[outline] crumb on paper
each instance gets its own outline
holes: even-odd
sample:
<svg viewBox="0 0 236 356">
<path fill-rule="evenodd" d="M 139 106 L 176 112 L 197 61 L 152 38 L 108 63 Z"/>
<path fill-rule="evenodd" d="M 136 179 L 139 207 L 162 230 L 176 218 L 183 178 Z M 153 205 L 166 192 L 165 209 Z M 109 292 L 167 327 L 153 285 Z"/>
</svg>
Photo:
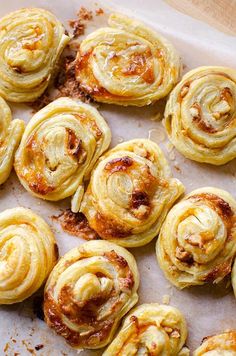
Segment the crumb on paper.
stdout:
<svg viewBox="0 0 236 356">
<path fill-rule="evenodd" d="M 57 216 L 52 216 L 51 218 L 58 221 L 64 231 L 74 236 L 80 237 L 86 240 L 95 240 L 100 239 L 97 233 L 90 227 L 86 218 L 82 213 L 73 213 L 69 208 L 61 213 Z"/>
<path fill-rule="evenodd" d="M 102 8 L 98 8 L 97 10 L 96 8 L 95 14 L 96 12 L 96 16 L 103 15 L 104 14 L 104 10 Z"/>
<path fill-rule="evenodd" d="M 35 350 L 38 351 L 42 349 L 43 347 L 44 349 L 44 345 L 43 344 L 39 344 L 35 346 Z"/>
<path fill-rule="evenodd" d="M 169 305 L 170 301 L 170 295 L 163 295 L 162 299 L 162 303 L 168 305 Z"/>
<path fill-rule="evenodd" d="M 61 64 L 60 70 L 57 77 L 56 77 L 54 85 L 58 92 L 56 96 L 56 98 L 68 96 L 69 97 L 79 99 L 84 102 L 88 103 L 92 102 L 92 98 L 86 93 L 82 90 L 80 86 L 75 77 L 75 57 L 72 55 L 67 55 L 69 56 L 65 56 Z"/>
<path fill-rule="evenodd" d="M 7 342 L 4 347 L 4 350 L 3 350 L 5 354 L 9 348 L 9 343 Z"/>
<path fill-rule="evenodd" d="M 22 339 L 22 343 L 25 347 L 28 352 L 33 355 L 36 355 L 34 349 L 32 347 L 31 343 L 29 341 L 23 340 Z"/>
<path fill-rule="evenodd" d="M 181 168 L 177 165 L 174 165 L 174 167 L 176 170 L 177 171 L 180 173 L 182 172 Z"/>
<path fill-rule="evenodd" d="M 50 103 L 53 100 L 50 98 L 50 94 L 48 89 L 46 89 L 46 91 L 37 99 L 33 102 L 28 104 L 32 107 L 33 110 L 32 113 L 33 114 L 41 109 Z"/>
<path fill-rule="evenodd" d="M 77 15 L 80 20 L 86 20 L 88 21 L 93 19 L 92 11 L 89 10 L 82 6 L 78 12 Z"/>
<path fill-rule="evenodd" d="M 93 16 L 92 11 L 88 10 L 84 7 L 81 7 L 79 11 L 77 13 L 77 18 L 75 19 L 71 19 L 68 21 L 69 25 L 73 30 L 73 34 L 74 38 L 84 34 L 86 26 L 84 22 L 89 21 L 93 19 Z"/>
<path fill-rule="evenodd" d="M 85 25 L 78 19 L 73 19 L 68 21 L 69 22 L 69 26 L 73 29 L 73 36 L 76 37 L 77 37 L 84 34 L 85 29 Z"/>
</svg>

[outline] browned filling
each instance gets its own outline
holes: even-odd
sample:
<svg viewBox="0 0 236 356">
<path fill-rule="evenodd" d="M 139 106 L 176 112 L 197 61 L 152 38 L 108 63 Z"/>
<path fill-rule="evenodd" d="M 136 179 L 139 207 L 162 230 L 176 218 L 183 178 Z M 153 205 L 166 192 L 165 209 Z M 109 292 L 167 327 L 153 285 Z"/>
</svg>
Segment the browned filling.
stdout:
<svg viewBox="0 0 236 356">
<path fill-rule="evenodd" d="M 92 228 L 103 238 L 105 239 L 116 238 L 123 238 L 127 237 L 132 234 L 132 229 L 125 226 L 125 224 L 121 224 L 117 223 L 117 221 L 110 217 L 108 217 L 99 212 L 97 212 L 95 217 L 91 223 Z"/>
<path fill-rule="evenodd" d="M 193 122 L 195 122 L 201 130 L 202 130 L 209 133 L 215 133 L 218 131 L 211 125 L 206 123 L 203 118 L 202 115 L 201 108 L 199 104 L 197 103 L 195 103 L 191 106 L 196 109 L 198 113 L 197 115 L 193 117 Z"/>
<path fill-rule="evenodd" d="M 108 162 L 105 166 L 105 170 L 110 171 L 111 174 L 117 172 L 125 171 L 130 167 L 132 166 L 133 162 L 132 158 L 128 157 L 130 156 L 125 156 L 123 157 L 114 159 Z"/>
<path fill-rule="evenodd" d="M 60 222 L 60 224 L 64 231 L 70 234 L 83 238 L 87 240 L 94 240 L 99 239 L 99 237 L 97 233 L 90 227 L 86 218 L 82 213 L 74 213 L 69 209 L 68 209 L 64 211 L 58 216 L 54 216 L 51 218 L 56 219 Z"/>
<path fill-rule="evenodd" d="M 132 193 L 131 202 L 131 207 L 134 209 L 138 209 L 141 205 L 148 206 L 150 205 L 149 197 L 147 193 L 142 191 L 137 191 L 137 190 Z"/>
<path fill-rule="evenodd" d="M 44 303 L 44 309 L 45 319 L 48 325 L 56 331 L 60 335 L 64 337 L 68 343 L 72 346 L 92 346 L 98 344 L 107 338 L 111 330 L 114 320 L 107 320 L 98 322 L 93 314 L 93 312 L 88 306 L 84 307 L 82 311 L 78 309 L 79 314 L 77 315 L 76 319 L 81 326 L 85 323 L 87 325 L 93 327 L 93 331 L 88 335 L 82 336 L 77 332 L 71 329 L 65 325 L 62 319 L 63 309 L 62 311 L 61 306 L 54 301 L 49 292 L 45 294 Z M 60 303 L 64 302 L 64 305 L 68 305 L 68 302 L 71 302 L 70 296 L 64 291 L 61 296 Z M 74 313 L 75 311 L 76 307 L 72 300 L 72 309 Z M 99 300 L 94 300 L 94 306 L 97 302 L 99 305 Z M 66 314 L 69 314 L 68 309 Z M 61 299 L 65 297 L 65 300 Z M 81 325 L 79 320 L 81 320 Z"/>
<path fill-rule="evenodd" d="M 146 83 L 151 84 L 155 81 L 155 77 L 153 67 L 153 65 L 150 59 L 152 55 L 150 50 L 149 48 L 146 52 L 139 54 L 133 54 L 130 59 L 130 63 L 127 67 L 122 70 L 122 73 L 128 76 L 131 75 L 136 75 L 141 77 Z"/>
</svg>

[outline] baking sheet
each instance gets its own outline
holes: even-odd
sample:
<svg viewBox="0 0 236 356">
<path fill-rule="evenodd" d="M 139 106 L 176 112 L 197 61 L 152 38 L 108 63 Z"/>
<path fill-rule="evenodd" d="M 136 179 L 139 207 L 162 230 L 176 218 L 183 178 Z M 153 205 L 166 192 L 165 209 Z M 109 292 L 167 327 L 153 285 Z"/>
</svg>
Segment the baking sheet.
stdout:
<svg viewBox="0 0 236 356">
<path fill-rule="evenodd" d="M 236 54 L 235 37 L 231 37 L 217 31 L 205 24 L 177 12 L 160 0 L 119 0 L 96 3 L 85 0 L 47 0 L 10 0 L 1 2 L 0 16 L 21 7 L 38 6 L 53 11 L 68 29 L 67 19 L 74 18 L 81 5 L 89 9 L 96 9 L 101 6 L 107 13 L 111 10 L 117 10 L 141 19 L 155 28 L 172 41 L 180 53 L 184 64 L 184 72 L 201 65 L 224 65 L 236 68 L 235 62 Z M 141 277 L 141 283 L 139 291 L 139 303 L 150 302 L 162 302 L 164 295 L 170 295 L 170 304 L 179 308 L 184 314 L 187 320 L 189 332 L 188 345 L 192 350 L 198 346 L 204 336 L 220 332 L 230 328 L 236 328 L 236 302 L 229 283 L 225 282 L 217 286 L 194 287 L 183 291 L 179 291 L 170 285 L 164 277 L 156 262 L 155 249 L 155 241 L 144 247 L 131 250 L 137 261 Z M 106 119 L 112 130 L 112 146 L 124 140 L 139 137 L 150 138 L 159 143 L 169 159 L 175 177 L 179 178 L 185 184 L 187 193 L 198 187 L 210 185 L 226 189 L 236 198 L 236 166 L 235 161 L 221 167 L 215 167 L 208 165 L 191 162 L 176 152 L 168 142 L 159 119 L 163 108 L 163 102 L 146 108 L 126 108 L 110 105 L 99 105 L 99 109 Z M 0 355 L 30 355 L 57 356 L 76 355 L 77 352 L 68 347 L 62 338 L 56 335 L 48 328 L 44 322 L 35 317 L 32 310 L 33 298 L 17 305 L 0 307 Z M 45 219 L 54 231 L 58 242 L 61 256 L 70 249 L 84 242 L 82 239 L 68 235 L 61 230 L 59 223 L 50 217 L 58 215 L 61 209 L 69 206 L 69 199 L 59 203 L 45 202 L 29 195 L 19 183 L 13 172 L 10 178 L 0 189 L 0 211 L 10 207 L 21 206 L 31 208 Z M 32 115 L 32 109 L 28 108 L 23 105 L 11 105 L 15 118 L 19 117 L 27 122 Z M 94 21 L 88 23 L 87 33 L 106 23 L 106 15 L 96 16 Z M 86 356 L 102 355 L 101 351 L 84 351 L 79 355 Z M 44 348 L 35 352 L 35 345 L 42 344 Z"/>
</svg>

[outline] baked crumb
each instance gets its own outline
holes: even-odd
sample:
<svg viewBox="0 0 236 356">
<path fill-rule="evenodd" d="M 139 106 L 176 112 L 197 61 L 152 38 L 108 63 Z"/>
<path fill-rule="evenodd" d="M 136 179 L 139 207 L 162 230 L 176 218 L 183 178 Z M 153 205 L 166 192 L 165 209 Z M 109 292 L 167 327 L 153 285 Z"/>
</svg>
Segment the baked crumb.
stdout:
<svg viewBox="0 0 236 356">
<path fill-rule="evenodd" d="M 182 172 L 180 167 L 178 165 L 174 165 L 174 167 L 177 171 L 181 173 Z"/>
<path fill-rule="evenodd" d="M 56 96 L 56 98 L 68 96 L 72 98 L 80 99 L 82 101 L 86 103 L 90 103 L 92 100 L 92 98 L 80 88 L 80 86 L 75 77 L 75 63 L 74 59 L 76 59 L 72 56 L 66 56 L 64 59 L 57 77 L 54 84 L 58 92 Z"/>
<path fill-rule="evenodd" d="M 30 108 L 31 106 L 33 110 L 32 111 L 33 114 L 41 109 L 47 105 L 52 101 L 52 98 L 50 96 L 49 89 L 45 89 L 47 90 L 37 99 L 34 102 L 30 103 L 29 104 Z"/>
<path fill-rule="evenodd" d="M 90 227 L 86 218 L 82 213 L 74 213 L 69 209 L 67 209 L 57 216 L 52 216 L 52 219 L 54 219 L 58 220 L 63 230 L 68 233 L 75 236 L 80 237 L 86 240 L 95 240 L 100 239 L 97 233 Z"/>
<path fill-rule="evenodd" d="M 95 14 L 96 12 L 96 16 L 98 16 L 104 14 L 104 10 L 102 8 L 98 8 L 97 10 L 96 8 Z"/>
<path fill-rule="evenodd" d="M 38 351 L 42 349 L 43 347 L 44 349 L 44 345 L 43 344 L 39 344 L 35 346 L 35 350 Z"/>
<path fill-rule="evenodd" d="M 81 24 L 81 20 L 77 19 L 73 19 L 68 21 L 69 23 L 69 25 L 72 29 L 73 27 L 73 36 L 76 37 L 77 37 L 84 34 L 85 28 L 85 26 L 82 22 Z"/>
<path fill-rule="evenodd" d="M 93 18 L 92 11 L 89 10 L 82 6 L 78 12 L 77 15 L 80 20 L 92 20 Z"/>
</svg>

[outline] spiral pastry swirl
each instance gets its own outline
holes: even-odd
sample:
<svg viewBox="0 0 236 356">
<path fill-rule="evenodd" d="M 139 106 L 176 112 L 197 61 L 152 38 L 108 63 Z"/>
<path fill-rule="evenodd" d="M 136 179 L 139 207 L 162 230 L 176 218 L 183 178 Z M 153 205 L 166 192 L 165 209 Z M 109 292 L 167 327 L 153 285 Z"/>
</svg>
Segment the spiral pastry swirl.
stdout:
<svg viewBox="0 0 236 356">
<path fill-rule="evenodd" d="M 75 193 L 75 206 L 79 202 L 83 193 L 83 181 L 89 173 L 96 160 L 104 151 L 109 146 L 111 137 L 110 130 L 105 121 L 100 115 L 96 109 L 89 105 L 74 101 L 68 98 L 59 98 L 45 107 L 34 115 L 28 124 L 25 131 L 15 159 L 15 169 L 18 176 L 25 189 L 40 198 L 55 201 L 68 197 Z"/>
<path fill-rule="evenodd" d="M 178 309 L 168 306 L 155 303 L 143 304 L 133 309 L 125 319 L 121 329 L 116 337 L 103 354 L 103 356 L 145 355 L 172 356 L 180 355 L 179 353 L 182 349 L 185 343 L 187 336 L 187 327 L 185 319 Z"/>
<path fill-rule="evenodd" d="M 28 102 L 33 101 L 39 97 L 44 91 L 48 85 L 60 55 L 69 40 L 62 25 L 53 14 L 43 9 L 37 8 L 25 8 L 6 15 L 0 21 L 0 95 L 7 100 L 14 102 Z"/>
<path fill-rule="evenodd" d="M 38 290 L 48 276 L 57 261 L 58 253 L 56 242 L 54 236 L 49 227 L 44 220 L 29 209 L 19 207 L 6 210 L 0 213 L 0 304 L 11 304 L 23 301 Z"/>
<path fill-rule="evenodd" d="M 112 243 L 103 241 L 90 241 L 77 248 L 72 249 L 60 260 L 53 270 L 47 282 L 45 290 L 44 309 L 45 317 L 47 324 L 59 334 L 64 337 L 69 344 L 75 348 L 95 349 L 103 347 L 110 342 L 118 326 L 120 319 L 137 303 L 138 299 L 137 291 L 139 283 L 139 276 L 136 263 L 134 258 L 127 250 Z"/>
<path fill-rule="evenodd" d="M 16 119 L 12 121 L 12 117 L 10 109 L 6 102 L 0 96 L 0 185 L 6 181 L 10 174 L 13 164 L 14 155 L 17 148 L 20 142 L 24 129 L 24 123 L 22 120 Z"/>
<path fill-rule="evenodd" d="M 208 337 L 206 337 L 203 341 L 202 345 L 193 353 L 193 356 L 236 356 L 236 330 L 231 330 L 220 334 Z"/>
<path fill-rule="evenodd" d="M 217 283 L 230 273 L 232 264 L 236 251 L 236 202 L 228 192 L 218 189 L 210 187 L 206 187 L 194 191 L 187 196 L 170 210 L 161 229 L 157 243 L 157 256 L 159 264 L 164 272 L 167 279 L 177 287 L 181 289 L 193 285 L 201 285 L 208 282 Z"/>
<path fill-rule="evenodd" d="M 109 27 L 98 29 L 87 37 L 81 44 L 77 55 L 76 64 L 76 76 L 81 88 L 99 102 L 112 103 L 125 106 L 129 105 L 140 106 L 147 105 L 167 95 L 172 89 L 178 80 L 181 68 L 180 59 L 173 46 L 164 38 L 140 22 L 120 14 L 112 14 L 109 18 Z"/>
<path fill-rule="evenodd" d="M 236 70 L 224 67 L 218 67 L 211 66 L 207 67 L 199 67 L 187 73 L 172 92 L 166 105 L 164 122 L 169 138 L 178 151 L 188 158 L 200 162 L 204 162 L 216 165 L 221 165 L 226 163 L 236 157 Z"/>
<path fill-rule="evenodd" d="M 160 148 L 152 141 L 145 139 L 135 139 L 118 145 L 101 157 L 97 165 L 94 169 L 92 173 L 90 182 L 82 201 L 80 211 L 84 213 L 90 225 L 98 234 L 103 239 L 110 240 L 120 245 L 127 247 L 135 247 L 144 245 L 151 241 L 158 233 L 161 225 L 168 211 L 175 201 L 183 192 L 184 188 L 181 182 L 171 177 L 171 173 L 167 162 Z"/>
</svg>

